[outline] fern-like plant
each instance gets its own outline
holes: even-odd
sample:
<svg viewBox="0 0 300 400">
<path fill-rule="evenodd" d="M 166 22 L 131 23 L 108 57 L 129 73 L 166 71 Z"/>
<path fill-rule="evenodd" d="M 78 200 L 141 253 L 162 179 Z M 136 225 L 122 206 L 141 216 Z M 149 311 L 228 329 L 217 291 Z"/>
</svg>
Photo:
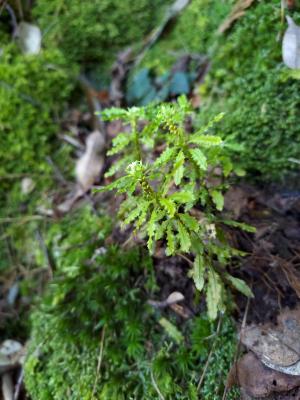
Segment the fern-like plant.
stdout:
<svg viewBox="0 0 300 400">
<path fill-rule="evenodd" d="M 153 105 L 143 108 L 134 107 L 129 109 L 110 108 L 104 111 L 101 116 L 107 120 L 122 119 L 130 128 L 129 132 L 120 133 L 113 141 L 109 155 L 120 154 L 119 158 L 108 171 L 106 177 L 114 176 L 118 171 L 122 171 L 121 175 L 101 190 L 116 190 L 118 194 L 126 194 L 120 207 L 119 215 L 123 225 L 132 224 L 136 231 L 145 232 L 149 251 L 153 252 L 156 241 L 165 240 L 166 252 L 168 256 L 179 254 L 193 259 L 190 273 L 199 291 L 205 290 L 208 310 L 211 319 L 215 319 L 219 311 L 223 312 L 225 307 L 225 288 L 224 283 L 228 283 L 248 296 L 252 295 L 251 291 L 243 281 L 228 274 L 225 268 L 232 256 L 240 253 L 228 245 L 223 228 L 224 224 L 239 226 L 245 229 L 251 229 L 245 225 L 232 221 L 223 220 L 220 215 L 224 202 L 223 193 L 228 186 L 226 179 L 235 168 L 224 150 L 226 146 L 219 136 L 206 134 L 209 129 L 224 116 L 218 114 L 209 124 L 199 131 L 191 133 L 185 128 L 192 111 L 187 98 L 181 95 L 176 103 Z"/>
</svg>

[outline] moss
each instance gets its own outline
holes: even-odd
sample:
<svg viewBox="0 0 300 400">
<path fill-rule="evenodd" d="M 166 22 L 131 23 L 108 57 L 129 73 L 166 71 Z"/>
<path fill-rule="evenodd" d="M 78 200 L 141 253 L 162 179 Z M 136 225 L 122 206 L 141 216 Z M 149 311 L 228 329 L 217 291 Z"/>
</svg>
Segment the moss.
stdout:
<svg viewBox="0 0 300 400">
<path fill-rule="evenodd" d="M 53 225 L 47 238 L 47 244 L 54 254 L 57 267 L 56 275 L 46 294 L 32 315 L 32 326 L 28 357 L 25 367 L 25 385 L 32 400 L 91 399 L 95 387 L 95 398 L 104 400 L 121 399 L 152 400 L 158 398 L 153 379 L 166 399 L 197 400 L 196 386 L 213 340 L 204 338 L 214 333 L 216 327 L 203 315 L 183 323 L 168 310 L 153 310 L 146 301 L 155 296 L 156 287 L 151 259 L 136 248 L 129 251 L 124 251 L 115 247 L 103 247 L 108 225 L 106 218 L 98 220 L 103 232 L 87 244 L 83 241 L 87 234 L 87 227 L 91 226 L 89 212 L 85 210 L 77 215 L 68 217 L 61 223 Z M 217 344 L 202 390 L 207 400 L 222 398 L 226 375 L 234 354 L 236 343 L 234 326 L 226 316 Z M 161 316 L 169 319 L 182 333 L 185 338 L 181 344 L 177 345 L 159 323 Z M 104 344 L 100 371 L 97 379 L 97 372 L 101 343 Z"/>
<path fill-rule="evenodd" d="M 77 62 L 83 62 L 96 61 L 102 64 L 114 58 L 116 51 L 125 46 L 133 45 L 138 41 L 158 23 L 163 7 L 169 1 L 163 0 L 155 0 L 150 2 L 146 0 L 123 1 L 113 0 L 96 0 L 92 2 L 83 2 L 79 0 L 38 0 L 32 13 L 45 34 L 45 44 L 59 46 L 67 57 Z"/>
<path fill-rule="evenodd" d="M 182 52 L 206 53 L 211 61 L 210 70 L 199 90 L 202 102 L 202 108 L 196 124 L 200 126 L 218 112 L 225 112 L 226 116 L 218 127 L 218 133 L 224 137 L 233 136 L 238 144 L 243 145 L 245 152 L 235 154 L 237 160 L 247 168 L 249 175 L 263 181 L 284 179 L 292 170 L 297 168 L 297 164 L 290 162 L 289 158 L 298 158 L 300 147 L 298 138 L 300 133 L 299 114 L 299 80 L 286 79 L 286 67 L 282 64 L 281 45 L 281 36 L 287 24 L 282 25 L 280 3 L 276 0 L 256 1 L 246 10 L 245 15 L 239 18 L 228 31 L 221 35 L 216 34 L 217 28 L 230 11 L 233 3 L 204 0 L 196 0 L 187 7 L 172 28 L 148 53 L 144 61 L 144 65 L 157 68 L 160 72 L 169 69 L 175 58 L 170 55 L 170 51 L 177 51 L 176 59 Z M 300 10 L 292 12 L 296 22 L 300 22 Z"/>
<path fill-rule="evenodd" d="M 154 68 L 161 74 L 170 68 L 176 59 L 182 54 L 189 53 L 206 54 L 214 43 L 216 30 L 221 22 L 229 12 L 234 1 L 222 0 L 218 1 L 212 0 L 193 0 L 183 11 L 165 33 L 147 54 L 143 62 L 143 66 Z"/>
<path fill-rule="evenodd" d="M 282 179 L 295 165 L 288 160 L 292 157 L 297 158 L 300 150 L 299 140 L 300 128 L 299 122 L 300 114 L 299 90 L 300 86 L 299 81 L 284 78 L 286 68 L 282 62 L 280 36 L 284 27 L 281 25 L 280 4 L 274 0 L 266 1 L 257 1 L 235 25 L 228 33 L 219 39 L 213 56 L 211 69 L 204 86 L 200 89 L 205 98 L 203 110 L 199 119 L 200 123 L 209 119 L 211 115 L 221 110 L 227 113 L 219 128 L 224 137 L 233 134 L 236 141 L 244 146 L 245 151 L 237 157 L 255 177 L 264 180 Z M 295 13 L 293 18 L 300 20 L 300 13 Z"/>
<path fill-rule="evenodd" d="M 46 50 L 37 55 L 24 55 L 19 52 L 16 46 L 12 44 L 4 47 L 0 62 L 0 125 L 1 133 L 0 144 L 1 148 L 0 163 L 0 172 L 2 176 L 21 173 L 36 174 L 45 173 L 49 168 L 45 158 L 51 154 L 53 140 L 59 128 L 59 118 L 64 110 L 64 104 L 69 96 L 72 85 L 69 80 L 71 72 L 67 70 L 67 66 L 64 58 L 60 52 L 55 50 Z"/>
</svg>

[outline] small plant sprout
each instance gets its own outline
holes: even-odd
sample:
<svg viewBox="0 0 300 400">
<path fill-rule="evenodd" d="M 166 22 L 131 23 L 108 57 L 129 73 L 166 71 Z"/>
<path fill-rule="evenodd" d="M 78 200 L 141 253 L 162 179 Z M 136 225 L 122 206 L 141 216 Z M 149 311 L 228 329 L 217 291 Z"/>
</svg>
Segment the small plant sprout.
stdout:
<svg viewBox="0 0 300 400">
<path fill-rule="evenodd" d="M 119 154 L 119 159 L 111 167 L 106 176 L 118 174 L 118 178 L 101 190 L 116 190 L 118 194 L 125 194 L 125 198 L 120 207 L 119 215 L 123 225 L 133 224 L 135 231 L 142 231 L 147 237 L 148 250 L 153 253 L 157 240 L 165 244 L 165 251 L 167 256 L 180 255 L 190 258 L 193 265 L 190 274 L 198 291 L 205 291 L 209 317 L 214 320 L 219 312 L 224 312 L 226 299 L 225 282 L 248 296 L 252 296 L 251 290 L 243 281 L 228 274 L 225 268 L 232 256 L 241 254 L 228 244 L 222 225 L 227 224 L 247 229 L 252 228 L 233 221 L 222 220 L 220 213 L 224 204 L 223 194 L 227 187 L 226 178 L 234 171 L 234 167 L 226 153 L 226 146 L 220 137 L 208 134 L 209 129 L 222 118 L 222 114 L 216 116 L 209 124 L 199 131 L 191 133 L 186 129 L 188 117 L 192 114 L 190 105 L 185 96 L 181 96 L 176 103 L 153 105 L 143 108 L 134 107 L 127 110 L 114 108 L 103 111 L 102 116 L 107 120 L 120 119 L 131 127 L 129 133 L 120 133 L 113 141 L 109 155 Z"/>
</svg>

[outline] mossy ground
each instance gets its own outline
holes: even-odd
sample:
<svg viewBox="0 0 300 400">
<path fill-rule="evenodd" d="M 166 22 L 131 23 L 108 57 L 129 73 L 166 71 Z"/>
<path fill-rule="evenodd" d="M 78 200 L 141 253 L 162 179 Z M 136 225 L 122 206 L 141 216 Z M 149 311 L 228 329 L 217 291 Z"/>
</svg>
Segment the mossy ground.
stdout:
<svg viewBox="0 0 300 400">
<path fill-rule="evenodd" d="M 127 399 L 150 400 L 158 398 L 156 384 L 165 399 L 198 399 L 196 388 L 211 346 L 216 337 L 207 338 L 216 331 L 216 325 L 211 323 L 203 314 L 185 322 L 170 311 L 153 309 L 147 304 L 147 300 L 154 297 L 157 290 L 151 258 L 136 248 L 128 252 L 112 246 L 105 247 L 104 237 L 110 226 L 107 218 L 94 219 L 97 225 L 102 225 L 101 234 L 96 235 L 91 245 L 79 246 L 86 229 L 79 222 L 82 217 L 93 218 L 89 211 L 85 209 L 66 219 L 64 223 L 51 228 L 47 243 L 56 256 L 57 273 L 46 295 L 32 316 L 32 327 L 29 354 L 25 368 L 25 383 L 33 400 L 90 399 L 123 400 Z M 221 398 L 227 373 L 235 352 L 236 341 L 234 325 L 227 316 L 217 337 L 216 347 L 201 390 L 204 398 L 208 400 Z M 159 323 L 161 317 L 168 318 L 184 336 L 178 344 Z M 101 345 L 103 349 L 100 369 L 97 373 Z"/>
<path fill-rule="evenodd" d="M 166 2 L 160 0 L 136 2 L 99 1 L 94 2 L 38 0 L 32 14 L 32 22 L 38 21 L 44 34 L 43 51 L 35 56 L 23 55 L 15 44 L 10 44 L 10 30 L 1 22 L 0 90 L 1 174 L 0 216 L 13 218 L 13 223 L 1 223 L 1 270 L 21 265 L 27 268 L 46 267 L 45 256 L 37 242 L 36 235 L 40 230 L 54 257 L 56 268 L 54 281 L 32 316 L 32 335 L 25 379 L 27 389 L 33 400 L 90 399 L 96 381 L 97 399 L 158 399 L 153 379 L 167 399 L 197 399 L 196 386 L 213 339 L 204 339 L 216 330 L 203 315 L 186 322 L 179 320 L 168 311 L 154 311 L 146 303 L 156 292 L 151 260 L 137 249 L 127 252 L 105 246 L 104 240 L 110 225 L 107 219 L 97 218 L 87 207 L 55 223 L 31 220 L 28 224 L 25 217 L 34 213 L 38 202 L 50 203 L 49 194 L 53 186 L 53 173 L 46 159 L 50 154 L 61 168 L 69 172 L 73 165 L 69 148 L 58 144 L 57 136 L 65 107 L 71 101 L 77 73 L 93 64 L 107 69 L 119 49 L 140 40 L 159 20 Z M 198 117 L 199 125 L 218 111 L 227 113 L 220 128 L 224 136 L 234 135 L 236 142 L 244 146 L 245 152 L 236 156 L 254 176 L 264 180 L 280 179 L 292 168 L 288 159 L 299 155 L 299 81 L 284 78 L 286 70 L 281 61 L 280 37 L 282 30 L 279 0 L 257 1 L 235 25 L 221 37 L 217 37 L 216 29 L 229 12 L 233 1 L 194 0 L 187 8 L 146 56 L 142 64 L 155 68 L 160 74 L 168 69 L 179 53 L 194 52 L 208 54 L 212 61 L 211 69 L 201 89 L 202 107 Z M 218 399 L 222 396 L 224 380 L 235 350 L 234 326 L 229 318 L 225 318 L 202 389 L 205 400 Z M 183 343 L 177 345 L 159 323 L 161 316 L 168 318 L 184 335 Z M 23 174 L 31 177 L 36 184 L 35 190 L 28 195 L 21 192 L 21 181 Z M 101 337 L 104 327 L 103 356 L 98 381 L 96 379 Z M 35 292 L 35 281 L 24 281 L 21 286 L 23 294 Z M 299 14 L 294 12 L 295 20 L 299 22 Z"/>
</svg>

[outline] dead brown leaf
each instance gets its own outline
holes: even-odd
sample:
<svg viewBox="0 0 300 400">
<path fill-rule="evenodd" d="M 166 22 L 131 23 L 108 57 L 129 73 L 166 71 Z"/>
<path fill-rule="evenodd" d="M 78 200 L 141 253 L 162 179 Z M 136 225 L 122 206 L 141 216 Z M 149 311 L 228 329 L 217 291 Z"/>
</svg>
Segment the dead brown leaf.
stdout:
<svg viewBox="0 0 300 400">
<path fill-rule="evenodd" d="M 278 325 L 265 324 L 263 325 L 253 325 L 245 327 L 240 333 L 241 341 L 249 350 L 253 351 L 260 360 L 267 365 L 275 369 L 290 366 L 296 363 L 300 360 L 300 310 L 299 308 L 292 311 L 286 310 L 279 315 L 278 320 Z M 298 374 L 295 370 L 294 375 Z"/>
<path fill-rule="evenodd" d="M 271 369 L 263 365 L 259 359 L 251 352 L 249 352 L 240 359 L 232 368 L 229 374 L 227 383 L 229 388 L 235 385 L 240 386 L 246 395 L 256 398 L 265 397 L 275 392 L 285 392 L 291 390 L 296 387 L 300 386 L 300 376 L 291 376 Z M 246 396 L 242 397 L 246 399 Z"/>
</svg>

